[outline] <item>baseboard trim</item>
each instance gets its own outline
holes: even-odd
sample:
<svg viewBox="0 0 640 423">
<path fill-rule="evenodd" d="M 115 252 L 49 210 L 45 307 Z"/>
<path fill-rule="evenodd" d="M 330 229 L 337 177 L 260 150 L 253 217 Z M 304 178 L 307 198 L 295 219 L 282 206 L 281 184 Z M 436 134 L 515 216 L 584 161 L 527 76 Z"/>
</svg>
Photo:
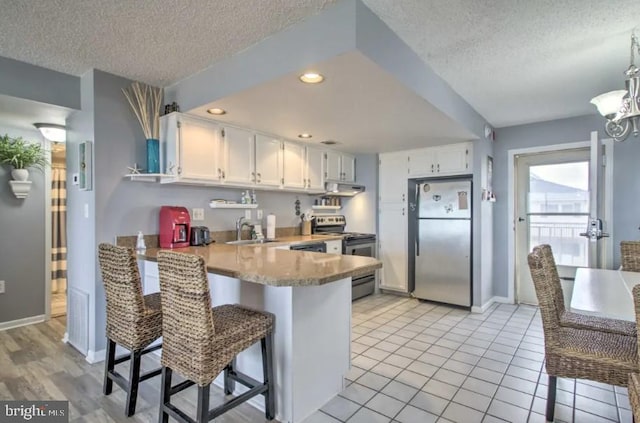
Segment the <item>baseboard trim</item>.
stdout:
<svg viewBox="0 0 640 423">
<path fill-rule="evenodd" d="M 20 319 L 0 323 L 0 331 L 2 331 L 15 328 L 43 322 L 46 321 L 45 315 L 44 314 L 38 315 Z"/>
<path fill-rule="evenodd" d="M 68 332 L 65 332 L 63 338 L 62 337 L 62 342 L 66 344 L 69 343 L 69 339 Z"/>
<path fill-rule="evenodd" d="M 509 303 L 507 304 L 513 303 L 506 297 L 498 296 L 494 296 L 481 306 L 472 306 L 471 311 L 473 313 L 477 313 L 481 314 L 485 312 L 493 303 Z"/>
<path fill-rule="evenodd" d="M 95 351 L 93 350 L 89 350 L 87 354 L 85 359 L 88 363 L 93 364 L 95 364 L 104 361 L 106 356 L 106 349 L 102 349 L 102 350 Z"/>
</svg>

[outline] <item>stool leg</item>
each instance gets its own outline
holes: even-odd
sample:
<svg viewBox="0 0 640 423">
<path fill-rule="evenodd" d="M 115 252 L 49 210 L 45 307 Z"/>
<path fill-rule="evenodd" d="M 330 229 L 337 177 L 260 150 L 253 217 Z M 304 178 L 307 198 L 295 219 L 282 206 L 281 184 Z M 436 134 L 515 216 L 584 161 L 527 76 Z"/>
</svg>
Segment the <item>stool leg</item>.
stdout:
<svg viewBox="0 0 640 423">
<path fill-rule="evenodd" d="M 166 367 L 162 367 L 161 379 L 160 408 L 159 419 L 159 423 L 168 423 L 169 416 L 164 409 L 164 405 L 169 404 L 170 400 L 171 383 L 172 375 L 172 369 Z"/>
<path fill-rule="evenodd" d="M 208 415 L 209 413 L 209 398 L 210 384 L 203 387 L 198 386 L 197 410 L 196 421 L 199 423 L 204 423 L 209 421 Z"/>
<path fill-rule="evenodd" d="M 112 379 L 109 376 L 113 370 L 115 366 L 114 362 L 115 360 L 115 356 L 116 346 L 115 342 L 107 338 L 107 350 L 105 364 L 104 380 L 103 387 L 103 391 L 104 395 L 110 395 L 112 391 L 113 383 Z"/>
<path fill-rule="evenodd" d="M 546 409 L 546 420 L 551 423 L 554 419 L 554 415 L 556 395 L 556 391 L 557 377 L 549 375 L 548 378 L 548 387 Z"/>
<path fill-rule="evenodd" d="M 140 376 L 140 370 L 141 352 L 132 352 L 130 362 L 130 369 L 129 384 L 127 392 L 126 413 L 127 417 L 131 417 L 135 412 L 137 397 L 138 388 Z"/>
<path fill-rule="evenodd" d="M 234 357 L 224 370 L 224 391 L 226 395 L 230 395 L 234 392 L 235 388 L 235 381 L 229 377 L 230 372 L 235 371 L 236 358 Z"/>
<path fill-rule="evenodd" d="M 273 334 L 269 333 L 265 337 L 261 339 L 261 344 L 263 363 L 263 379 L 268 388 L 264 394 L 265 398 L 265 416 L 267 420 L 272 420 L 275 416 L 275 394 L 273 370 Z"/>
</svg>

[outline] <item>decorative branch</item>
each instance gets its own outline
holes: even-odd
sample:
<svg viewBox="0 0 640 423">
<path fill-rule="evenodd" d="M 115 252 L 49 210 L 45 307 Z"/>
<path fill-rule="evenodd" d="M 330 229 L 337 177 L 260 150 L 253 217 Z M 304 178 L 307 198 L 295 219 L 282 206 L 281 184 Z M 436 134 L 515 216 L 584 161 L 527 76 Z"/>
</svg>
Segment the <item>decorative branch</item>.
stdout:
<svg viewBox="0 0 640 423">
<path fill-rule="evenodd" d="M 124 94 L 139 122 L 141 126 L 146 139 L 159 139 L 159 122 L 160 110 L 162 99 L 162 88 L 154 87 L 138 82 L 134 82 L 130 87 L 121 89 Z"/>
</svg>

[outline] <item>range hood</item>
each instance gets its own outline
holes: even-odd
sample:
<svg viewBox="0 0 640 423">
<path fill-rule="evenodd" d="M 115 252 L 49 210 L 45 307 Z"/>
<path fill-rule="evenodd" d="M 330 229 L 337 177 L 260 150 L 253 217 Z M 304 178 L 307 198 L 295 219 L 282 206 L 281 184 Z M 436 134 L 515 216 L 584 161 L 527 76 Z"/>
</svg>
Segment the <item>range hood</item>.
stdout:
<svg viewBox="0 0 640 423">
<path fill-rule="evenodd" d="M 325 195 L 330 196 L 336 196 L 349 197 L 354 196 L 365 191 L 365 187 L 363 185 L 342 183 L 326 182 L 325 185 Z"/>
</svg>

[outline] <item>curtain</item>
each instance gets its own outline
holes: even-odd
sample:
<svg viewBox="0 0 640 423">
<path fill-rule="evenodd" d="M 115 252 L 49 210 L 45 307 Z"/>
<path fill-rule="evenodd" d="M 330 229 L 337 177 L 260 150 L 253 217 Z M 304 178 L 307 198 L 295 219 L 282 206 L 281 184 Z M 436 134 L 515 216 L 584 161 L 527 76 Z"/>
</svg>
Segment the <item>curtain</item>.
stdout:
<svg viewBox="0 0 640 423">
<path fill-rule="evenodd" d="M 66 169 L 62 168 L 52 167 L 52 190 L 51 194 L 52 208 L 52 265 L 51 269 L 52 289 L 52 293 L 65 293 L 67 282 L 67 254 L 66 219 Z"/>
</svg>

